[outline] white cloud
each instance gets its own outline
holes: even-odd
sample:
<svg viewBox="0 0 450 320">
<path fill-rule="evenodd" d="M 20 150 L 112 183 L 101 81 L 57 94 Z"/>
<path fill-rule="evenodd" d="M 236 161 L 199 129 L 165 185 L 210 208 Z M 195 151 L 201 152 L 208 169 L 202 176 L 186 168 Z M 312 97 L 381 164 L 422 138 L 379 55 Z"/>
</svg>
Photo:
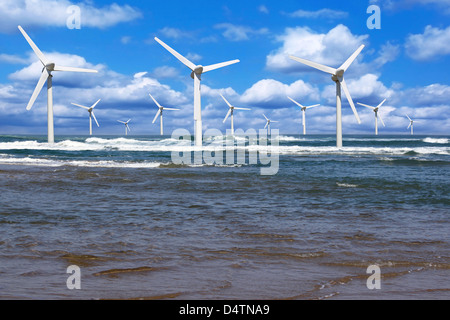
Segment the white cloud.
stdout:
<svg viewBox="0 0 450 320">
<path fill-rule="evenodd" d="M 443 29 L 435 28 L 429 25 L 425 29 L 423 34 L 417 34 L 409 35 L 406 41 L 405 46 L 406 52 L 412 59 L 420 61 L 427 61 L 435 58 L 440 56 L 449 55 L 450 53 L 450 27 Z"/>
<path fill-rule="evenodd" d="M 67 19 L 73 14 L 66 11 L 70 6 L 76 5 L 80 8 L 81 28 L 86 27 L 105 28 L 115 25 L 119 23 L 131 21 L 141 17 L 143 15 L 138 10 L 128 5 L 121 6 L 114 3 L 110 5 L 99 8 L 94 6 L 91 1 L 83 1 L 75 3 L 68 0 L 2 0 L 0 3 L 0 32 L 14 32 L 19 24 L 25 27 L 41 27 L 50 26 L 67 27 Z"/>
<path fill-rule="evenodd" d="M 258 11 L 265 14 L 269 14 L 269 12 L 268 8 L 264 5 L 260 5 L 258 8 Z"/>
<path fill-rule="evenodd" d="M 317 101 L 319 98 L 319 93 L 318 89 L 308 84 L 301 80 L 299 80 L 289 85 L 272 79 L 263 79 L 254 84 L 253 86 L 245 91 L 241 97 L 240 101 L 245 104 L 250 105 L 254 105 L 262 107 L 269 107 L 284 105 L 290 101 L 286 97 L 289 96 L 294 99 L 300 99 L 310 101 Z"/>
<path fill-rule="evenodd" d="M 246 26 L 234 25 L 230 23 L 222 23 L 214 26 L 214 28 L 219 29 L 224 29 L 222 35 L 226 38 L 231 41 L 238 41 L 249 40 L 251 35 L 263 35 L 269 33 L 267 28 L 256 29 Z"/>
<path fill-rule="evenodd" d="M 322 19 L 340 19 L 348 17 L 348 13 L 343 11 L 329 9 L 327 8 L 326 8 L 314 11 L 301 10 L 301 9 L 289 14 L 288 15 L 292 17 L 301 18 Z"/>
<path fill-rule="evenodd" d="M 3 62 L 11 64 L 26 64 L 30 61 L 29 60 L 16 55 L 2 54 L 0 54 L 0 61 Z"/>
<path fill-rule="evenodd" d="M 290 59 L 288 55 L 293 55 L 333 67 L 339 67 L 359 46 L 367 41 L 368 35 L 353 35 L 349 29 L 343 25 L 338 25 L 327 33 L 317 33 L 306 27 L 287 28 L 284 34 L 278 37 L 277 40 L 282 43 L 281 47 L 267 56 L 266 61 L 266 67 L 271 70 L 285 72 L 310 71 L 312 69 Z M 355 61 L 355 64 L 359 62 Z"/>
</svg>

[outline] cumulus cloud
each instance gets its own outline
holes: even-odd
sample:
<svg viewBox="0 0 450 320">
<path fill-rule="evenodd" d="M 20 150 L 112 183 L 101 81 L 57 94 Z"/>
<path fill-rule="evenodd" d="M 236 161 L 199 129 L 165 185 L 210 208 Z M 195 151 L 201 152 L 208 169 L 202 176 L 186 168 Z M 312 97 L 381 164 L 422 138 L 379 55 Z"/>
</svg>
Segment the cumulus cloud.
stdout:
<svg viewBox="0 0 450 320">
<path fill-rule="evenodd" d="M 450 54 L 450 27 L 443 29 L 436 28 L 429 25 L 425 29 L 423 34 L 415 34 L 409 35 L 406 41 L 405 46 L 406 52 L 412 59 L 420 61 L 426 61 L 442 56 Z"/>
<path fill-rule="evenodd" d="M 289 59 L 289 55 L 293 55 L 333 67 L 338 67 L 362 44 L 367 42 L 368 35 L 353 35 L 347 26 L 340 24 L 326 33 L 318 33 L 306 27 L 287 28 L 284 34 L 277 37 L 277 41 L 282 43 L 281 47 L 268 55 L 266 59 L 266 67 L 271 70 L 285 72 L 311 71 L 311 69 L 299 63 Z"/>
<path fill-rule="evenodd" d="M 285 84 L 279 81 L 271 79 L 264 79 L 259 81 L 246 90 L 241 97 L 240 101 L 248 105 L 253 105 L 261 107 L 271 107 L 283 105 L 286 105 L 287 99 L 287 95 L 295 99 L 300 99 L 310 101 L 317 101 L 319 98 L 319 90 L 311 85 L 306 83 L 302 80 L 295 81 L 294 83 L 289 84 Z"/>
<path fill-rule="evenodd" d="M 131 21 L 143 16 L 140 11 L 128 5 L 122 6 L 114 3 L 110 5 L 99 8 L 94 6 L 91 1 L 72 2 L 68 0 L 2 0 L 0 3 L 0 32 L 11 32 L 16 31 L 16 25 L 22 25 L 25 27 L 40 27 L 51 26 L 66 27 L 68 18 L 73 14 L 68 8 L 73 5 L 79 6 L 80 10 L 81 27 L 107 28 L 115 25 L 119 23 Z"/>
</svg>

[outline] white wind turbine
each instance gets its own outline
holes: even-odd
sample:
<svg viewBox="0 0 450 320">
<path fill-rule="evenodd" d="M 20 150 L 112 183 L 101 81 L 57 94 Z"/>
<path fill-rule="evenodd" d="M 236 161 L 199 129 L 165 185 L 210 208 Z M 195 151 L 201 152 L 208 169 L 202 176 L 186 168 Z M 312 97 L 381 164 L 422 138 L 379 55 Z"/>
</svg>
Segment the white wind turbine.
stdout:
<svg viewBox="0 0 450 320">
<path fill-rule="evenodd" d="M 362 106 L 366 107 L 373 110 L 375 114 L 375 135 L 378 135 L 378 117 L 385 128 L 385 124 L 381 117 L 381 116 L 378 115 L 379 108 L 383 105 L 386 100 L 385 98 L 377 107 L 375 107 L 364 104 L 358 102 L 357 104 L 361 105 Z"/>
<path fill-rule="evenodd" d="M 416 121 L 412 120 L 406 113 L 406 117 L 409 119 L 410 123 L 408 127 L 407 128 L 407 129 L 411 128 L 411 135 L 415 134 L 414 133 L 413 126 Z"/>
<path fill-rule="evenodd" d="M 200 83 L 201 79 L 201 75 L 206 72 L 210 71 L 230 65 L 241 61 L 236 60 L 210 65 L 208 66 L 196 65 L 183 56 L 156 37 L 154 39 L 186 66 L 192 71 L 191 76 L 194 80 L 194 102 L 195 140 L 195 145 L 201 147 L 202 145 L 202 128 L 201 105 L 201 87 Z"/>
<path fill-rule="evenodd" d="M 267 127 L 267 132 L 269 136 L 271 134 L 270 125 L 271 123 L 275 123 L 279 121 L 275 121 L 271 120 L 268 118 L 263 114 L 263 115 L 266 120 L 266 124 L 264 128 L 265 130 Z"/>
<path fill-rule="evenodd" d="M 119 122 L 125 125 L 125 135 L 127 135 L 128 131 L 131 131 L 128 124 L 131 120 L 130 118 L 129 120 L 125 122 L 124 121 L 116 120 Z"/>
<path fill-rule="evenodd" d="M 252 110 L 248 108 L 240 108 L 232 106 L 223 96 L 224 95 L 220 94 L 223 99 L 229 107 L 229 109 L 224 120 L 223 121 L 224 124 L 225 122 L 230 115 L 231 119 L 231 135 L 234 135 L 234 118 L 233 116 L 234 110 Z"/>
<path fill-rule="evenodd" d="M 154 118 L 152 123 L 156 123 L 155 122 L 158 116 L 160 116 L 160 134 L 163 135 L 163 110 L 181 110 L 179 109 L 171 108 L 167 108 L 160 105 L 154 98 L 150 93 L 149 95 L 153 100 L 158 107 L 159 109 Z"/>
<path fill-rule="evenodd" d="M 288 99 L 289 99 L 300 107 L 302 111 L 302 121 L 303 131 L 303 135 L 306 135 L 306 110 L 315 107 L 320 106 L 320 104 L 318 104 L 310 106 L 304 106 L 292 99 L 293 98 L 288 97 Z"/>
<path fill-rule="evenodd" d="M 90 107 L 88 107 L 81 105 L 73 103 L 71 104 L 80 107 L 87 110 L 89 113 L 89 121 L 90 135 L 92 135 L 92 119 L 93 117 L 95 121 L 98 127 L 99 127 L 99 124 L 97 120 L 93 111 L 93 110 L 98 103 L 99 103 L 101 99 L 100 99 Z"/>
<path fill-rule="evenodd" d="M 362 44 L 338 69 L 336 69 L 300 58 L 293 56 L 289 56 L 291 59 L 307 65 L 314 68 L 332 75 L 332 79 L 336 84 L 336 144 L 338 148 L 342 148 L 342 121 L 341 98 L 341 87 L 343 89 L 348 101 L 359 124 L 362 122 L 359 117 L 350 94 L 346 83 L 344 79 L 344 73 L 360 53 L 364 47 Z"/>
<path fill-rule="evenodd" d="M 26 109 L 30 110 L 43 87 L 47 80 L 47 95 L 48 93 L 47 102 L 48 126 L 48 143 L 54 143 L 54 132 L 53 109 L 52 73 L 54 71 L 63 71 L 80 72 L 97 73 L 97 70 L 77 68 L 71 67 L 65 67 L 57 65 L 53 62 L 47 59 L 44 55 L 23 29 L 20 25 L 18 28 L 37 56 L 43 65 L 44 67 L 40 78 L 28 103 Z"/>
</svg>

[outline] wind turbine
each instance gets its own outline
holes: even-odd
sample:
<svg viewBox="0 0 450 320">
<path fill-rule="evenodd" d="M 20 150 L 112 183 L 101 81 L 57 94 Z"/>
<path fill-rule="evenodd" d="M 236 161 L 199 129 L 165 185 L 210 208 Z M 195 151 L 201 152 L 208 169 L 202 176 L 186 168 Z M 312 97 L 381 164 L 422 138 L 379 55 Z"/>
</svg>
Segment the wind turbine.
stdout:
<svg viewBox="0 0 450 320">
<path fill-rule="evenodd" d="M 279 121 L 275 121 L 271 120 L 268 118 L 263 114 L 263 115 L 266 120 L 266 124 L 264 128 L 265 130 L 267 127 L 267 132 L 269 136 L 271 134 L 270 125 L 271 123 L 275 123 Z"/>
<path fill-rule="evenodd" d="M 195 135 L 195 145 L 201 147 L 202 145 L 202 128 L 201 105 L 201 87 L 200 83 L 201 79 L 201 75 L 206 72 L 210 71 L 240 62 L 239 60 L 234 60 L 207 66 L 196 65 L 183 56 L 156 37 L 154 39 L 173 55 L 191 70 L 191 78 L 194 79 L 194 113 L 195 129 L 194 127 Z"/>
<path fill-rule="evenodd" d="M 71 67 L 65 67 L 57 65 L 53 62 L 47 59 L 44 55 L 23 29 L 19 24 L 18 28 L 37 56 L 43 65 L 44 67 L 40 78 L 28 103 L 26 109 L 30 110 L 43 87 L 47 80 L 47 95 L 48 93 L 47 102 L 48 126 L 48 143 L 54 143 L 54 131 L 53 108 L 52 73 L 54 71 L 63 71 L 80 72 L 97 73 L 97 70 L 77 68 Z"/>
<path fill-rule="evenodd" d="M 127 135 L 128 131 L 131 131 L 128 124 L 131 120 L 130 118 L 129 120 L 125 122 L 118 120 L 117 121 L 124 124 L 125 126 L 125 135 Z"/>
<path fill-rule="evenodd" d="M 412 135 L 414 134 L 413 127 L 415 121 L 413 121 L 406 113 L 406 117 L 409 119 L 410 123 L 408 127 L 407 128 L 407 129 L 411 128 L 411 135 Z"/>
<path fill-rule="evenodd" d="M 303 131 L 303 135 L 306 135 L 306 110 L 311 108 L 319 106 L 321 104 L 318 104 L 310 106 L 304 106 L 292 99 L 293 98 L 288 97 L 288 99 L 289 99 L 300 107 L 302 111 L 302 119 Z"/>
<path fill-rule="evenodd" d="M 224 95 L 220 94 L 223 99 L 229 107 L 229 109 L 224 120 L 223 121 L 224 124 L 225 122 L 230 115 L 231 117 L 231 133 L 234 137 L 234 120 L 233 116 L 234 110 L 252 110 L 248 108 L 240 108 L 232 106 L 223 96 Z"/>
<path fill-rule="evenodd" d="M 378 115 L 379 108 L 383 105 L 386 100 L 385 98 L 377 107 L 375 107 L 364 104 L 358 102 L 357 104 L 361 105 L 362 106 L 366 107 L 373 110 L 375 114 L 375 135 L 378 135 L 378 117 L 385 128 L 385 124 L 381 117 L 381 116 Z"/>
<path fill-rule="evenodd" d="M 163 110 L 179 110 L 181 109 L 170 108 L 166 108 L 162 106 L 155 100 L 151 94 L 148 95 L 153 99 L 153 100 L 158 107 L 159 109 L 155 116 L 153 122 L 151 123 L 155 123 L 156 120 L 159 115 L 160 117 L 160 134 L 163 135 Z"/>
<path fill-rule="evenodd" d="M 362 122 L 359 117 L 350 94 L 346 83 L 344 79 L 344 73 L 353 62 L 365 46 L 361 45 L 338 69 L 336 69 L 313 62 L 300 58 L 293 56 L 289 56 L 291 59 L 332 75 L 332 79 L 336 84 L 336 144 L 338 148 L 342 148 L 342 121 L 341 98 L 341 87 L 343 89 L 348 101 L 359 124 Z"/>
<path fill-rule="evenodd" d="M 85 109 L 89 112 L 89 121 L 90 135 L 92 135 L 92 119 L 93 117 L 95 121 L 98 127 L 99 127 L 99 125 L 94 113 L 93 110 L 98 103 L 99 103 L 101 99 L 100 99 L 89 108 L 85 106 L 73 103 L 71 104 Z"/>
</svg>

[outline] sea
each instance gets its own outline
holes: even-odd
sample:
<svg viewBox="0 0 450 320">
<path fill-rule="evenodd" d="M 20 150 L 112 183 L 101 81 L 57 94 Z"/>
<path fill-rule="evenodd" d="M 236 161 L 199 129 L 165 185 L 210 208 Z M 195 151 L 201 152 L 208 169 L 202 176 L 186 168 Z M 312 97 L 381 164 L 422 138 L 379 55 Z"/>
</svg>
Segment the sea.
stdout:
<svg viewBox="0 0 450 320">
<path fill-rule="evenodd" d="M 344 135 L 342 148 L 337 149 L 334 135 L 279 135 L 253 140 L 249 137 L 205 136 L 205 148 L 193 147 L 192 141 L 166 136 L 57 136 L 54 144 L 48 144 L 46 136 L 4 135 L 0 137 L 0 300 L 100 300 L 104 299 L 187 300 L 353 300 L 365 299 L 449 300 L 450 293 L 450 136 L 416 135 Z"/>
</svg>

